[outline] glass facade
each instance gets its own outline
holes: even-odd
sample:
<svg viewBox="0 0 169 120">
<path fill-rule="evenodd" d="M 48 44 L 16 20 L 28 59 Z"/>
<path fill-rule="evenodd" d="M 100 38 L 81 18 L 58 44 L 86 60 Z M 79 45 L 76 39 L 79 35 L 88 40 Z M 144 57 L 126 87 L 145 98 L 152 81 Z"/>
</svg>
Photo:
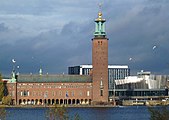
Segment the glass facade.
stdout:
<svg viewBox="0 0 169 120">
<path fill-rule="evenodd" d="M 128 76 L 130 76 L 130 70 L 127 65 L 108 65 L 108 85 L 109 89 L 113 89 L 114 87 L 113 88 L 114 84 L 114 80 L 123 79 Z M 68 70 L 68 74 L 84 75 L 89 75 L 92 68 L 92 65 L 79 65 L 81 66 L 77 66 L 69 67 Z"/>
</svg>

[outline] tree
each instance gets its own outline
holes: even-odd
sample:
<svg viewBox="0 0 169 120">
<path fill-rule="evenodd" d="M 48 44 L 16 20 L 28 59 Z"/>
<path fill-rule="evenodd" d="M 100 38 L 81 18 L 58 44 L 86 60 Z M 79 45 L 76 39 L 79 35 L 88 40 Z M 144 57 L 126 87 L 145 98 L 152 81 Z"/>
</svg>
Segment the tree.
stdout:
<svg viewBox="0 0 169 120">
<path fill-rule="evenodd" d="M 12 100 L 11 96 L 7 95 L 9 96 L 4 96 L 2 99 L 2 103 L 6 105 L 10 105 Z"/>
<path fill-rule="evenodd" d="M 169 120 L 169 109 L 168 111 L 167 106 L 161 106 L 163 107 L 156 109 L 158 108 L 154 108 L 150 107 L 148 109 L 150 113 L 150 120 Z"/>
<path fill-rule="evenodd" d="M 0 100 L 1 102 L 4 95 L 4 84 L 2 80 L 2 75 L 0 73 Z"/>
</svg>

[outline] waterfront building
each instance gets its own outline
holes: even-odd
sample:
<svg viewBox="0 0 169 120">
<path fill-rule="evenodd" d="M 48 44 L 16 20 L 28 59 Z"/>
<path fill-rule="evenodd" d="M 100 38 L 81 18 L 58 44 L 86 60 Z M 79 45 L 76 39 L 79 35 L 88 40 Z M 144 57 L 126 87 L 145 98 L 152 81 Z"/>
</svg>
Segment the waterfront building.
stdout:
<svg viewBox="0 0 169 120">
<path fill-rule="evenodd" d="M 35 105 L 56 104 L 91 104 L 92 99 L 92 81 L 91 76 L 68 75 L 42 75 L 38 74 L 40 75 L 19 75 L 16 82 L 12 82 L 8 81 L 7 82 L 8 93 L 12 98 L 13 103 L 22 104 L 31 104 Z M 14 79 L 16 78 L 11 78 Z"/>
<path fill-rule="evenodd" d="M 3 79 L 5 86 L 5 93 L 11 96 L 12 100 L 12 104 L 24 104 L 41 105 L 64 104 L 74 105 L 83 104 L 97 104 L 111 102 L 114 96 L 114 100 L 137 99 L 156 99 L 160 96 L 164 97 L 168 96 L 168 86 L 167 86 L 169 78 L 168 76 L 155 75 L 151 75 L 150 72 L 146 72 L 142 71 L 138 73 L 138 76 L 134 77 L 130 77 L 130 71 L 128 66 L 120 66 L 108 65 L 108 39 L 106 36 L 105 28 L 105 24 L 106 20 L 102 18 L 102 12 L 98 12 L 98 17 L 95 21 L 95 28 L 94 37 L 92 40 L 92 65 L 87 65 L 83 68 L 76 68 L 79 70 L 72 72 L 76 75 L 55 75 L 43 74 L 41 67 L 38 75 L 29 74 L 25 75 L 20 74 L 16 74 L 16 72 L 13 68 L 12 74 L 12 78 L 7 79 Z M 87 70 L 85 73 L 85 69 Z"/>
<path fill-rule="evenodd" d="M 108 45 L 108 39 L 106 38 L 105 27 L 105 19 L 102 18 L 102 14 L 103 13 L 99 12 L 98 17 L 95 21 L 95 28 L 94 37 L 92 40 L 92 63 L 93 67 L 92 74 L 90 75 L 50 75 L 48 74 L 44 75 L 41 67 L 38 75 L 28 74 L 27 75 L 17 74 L 16 73 L 15 69 L 13 69 L 12 74 L 12 78 L 10 79 L 3 79 L 5 83 L 7 90 L 6 92 L 12 97 L 12 104 L 25 104 L 40 105 L 44 105 L 49 104 L 47 105 L 58 104 L 70 104 L 68 105 L 77 104 L 94 104 L 107 103 L 108 101 Z"/>
<path fill-rule="evenodd" d="M 128 66 L 129 65 L 108 65 L 108 85 L 109 89 L 113 89 L 114 80 L 124 79 L 125 77 L 130 76 L 130 70 Z M 91 71 L 93 67 L 93 66 L 89 64 L 85 65 L 74 66 L 68 67 L 68 74 L 73 75 L 89 75 L 93 72 Z"/>
</svg>

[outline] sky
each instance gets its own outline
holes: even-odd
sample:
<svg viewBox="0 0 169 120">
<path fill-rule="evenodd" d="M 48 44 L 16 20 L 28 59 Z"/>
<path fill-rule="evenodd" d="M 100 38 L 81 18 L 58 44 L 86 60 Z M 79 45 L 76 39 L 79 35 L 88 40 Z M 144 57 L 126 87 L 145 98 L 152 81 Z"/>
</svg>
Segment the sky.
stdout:
<svg viewBox="0 0 169 120">
<path fill-rule="evenodd" d="M 69 66 L 73 66 L 83 64 L 92 64 L 92 41 L 95 25 L 94 21 L 97 17 L 99 9 L 99 3 L 103 3 L 101 10 L 106 21 L 106 30 L 107 38 L 109 38 L 109 59 L 108 57 L 109 64 L 120 65 L 128 65 L 132 75 L 141 70 L 150 71 L 155 74 L 169 74 L 169 16 L 169 0 L 0 0 L 0 72 L 5 75 L 11 73 L 13 66 L 12 58 L 16 61 L 15 66 L 19 66 L 19 71 L 21 74 L 38 73 L 40 66 L 43 70 L 43 73 L 56 74 L 66 74 Z"/>
</svg>

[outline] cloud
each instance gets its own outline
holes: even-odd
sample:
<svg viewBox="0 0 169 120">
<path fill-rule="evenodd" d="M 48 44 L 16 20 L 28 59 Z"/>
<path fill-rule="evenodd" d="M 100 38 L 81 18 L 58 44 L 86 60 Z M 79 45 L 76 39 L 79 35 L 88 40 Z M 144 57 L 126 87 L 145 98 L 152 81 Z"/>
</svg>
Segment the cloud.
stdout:
<svg viewBox="0 0 169 120">
<path fill-rule="evenodd" d="M 5 25 L 4 23 L 0 23 L 0 32 L 4 32 L 8 30 L 8 29 Z"/>
<path fill-rule="evenodd" d="M 113 24 L 109 22 L 108 29 L 110 41 L 109 39 L 109 46 L 111 46 L 109 50 L 109 56 L 116 56 L 115 58 L 111 57 L 109 58 L 109 62 L 122 64 L 123 63 L 129 64 L 131 68 L 133 71 L 137 71 L 140 69 L 150 70 L 151 71 L 165 74 L 167 66 L 165 66 L 167 63 L 169 54 L 167 51 L 169 51 L 169 50 L 166 44 L 168 44 L 168 40 L 169 36 L 165 33 L 168 31 L 168 27 L 165 25 L 169 23 L 168 22 L 167 20 L 169 16 L 168 17 L 167 12 L 166 12 L 168 8 L 164 5 L 163 4 L 159 6 L 159 4 L 153 3 L 152 7 L 152 3 L 146 4 L 142 3 L 144 4 L 140 4 L 133 6 L 133 8 L 127 11 L 123 16 L 119 16 L 118 18 L 114 19 Z M 158 52 L 154 53 L 154 51 L 152 51 L 152 47 L 155 43 L 156 44 L 166 49 L 166 52 L 161 48 L 161 49 L 157 49 Z M 129 57 L 133 57 L 133 61 L 128 61 Z M 165 53 L 165 56 L 160 56 Z"/>
<path fill-rule="evenodd" d="M 2 73 L 10 73 L 12 66 L 11 60 L 15 58 L 17 63 L 20 67 L 20 73 L 38 73 L 40 66 L 42 66 L 45 73 L 67 73 L 67 67 L 72 65 L 87 64 L 91 64 L 91 55 L 92 49 L 91 40 L 93 37 L 93 32 L 95 27 L 94 20 L 97 16 L 98 9 L 97 0 L 91 2 L 85 1 L 79 1 L 77 0 L 73 2 L 68 0 L 64 1 L 46 0 L 41 1 L 37 0 L 29 0 L 29 4 L 27 1 L 16 0 L 16 2 L 2 1 L 0 7 L 0 64 Z M 165 0 L 158 1 L 152 0 L 145 0 L 141 1 L 129 0 L 106 0 L 103 4 L 103 17 L 107 20 L 106 27 L 107 36 L 109 39 L 109 64 L 128 64 L 133 73 L 142 69 L 151 71 L 156 73 L 165 74 L 169 72 L 168 67 L 169 49 L 167 45 L 169 44 L 168 37 L 169 39 L 168 31 L 169 17 L 167 12 L 169 8 L 169 3 Z M 156 49 L 152 49 L 154 45 L 157 45 Z M 128 59 L 132 58 L 132 60 Z"/>
</svg>

